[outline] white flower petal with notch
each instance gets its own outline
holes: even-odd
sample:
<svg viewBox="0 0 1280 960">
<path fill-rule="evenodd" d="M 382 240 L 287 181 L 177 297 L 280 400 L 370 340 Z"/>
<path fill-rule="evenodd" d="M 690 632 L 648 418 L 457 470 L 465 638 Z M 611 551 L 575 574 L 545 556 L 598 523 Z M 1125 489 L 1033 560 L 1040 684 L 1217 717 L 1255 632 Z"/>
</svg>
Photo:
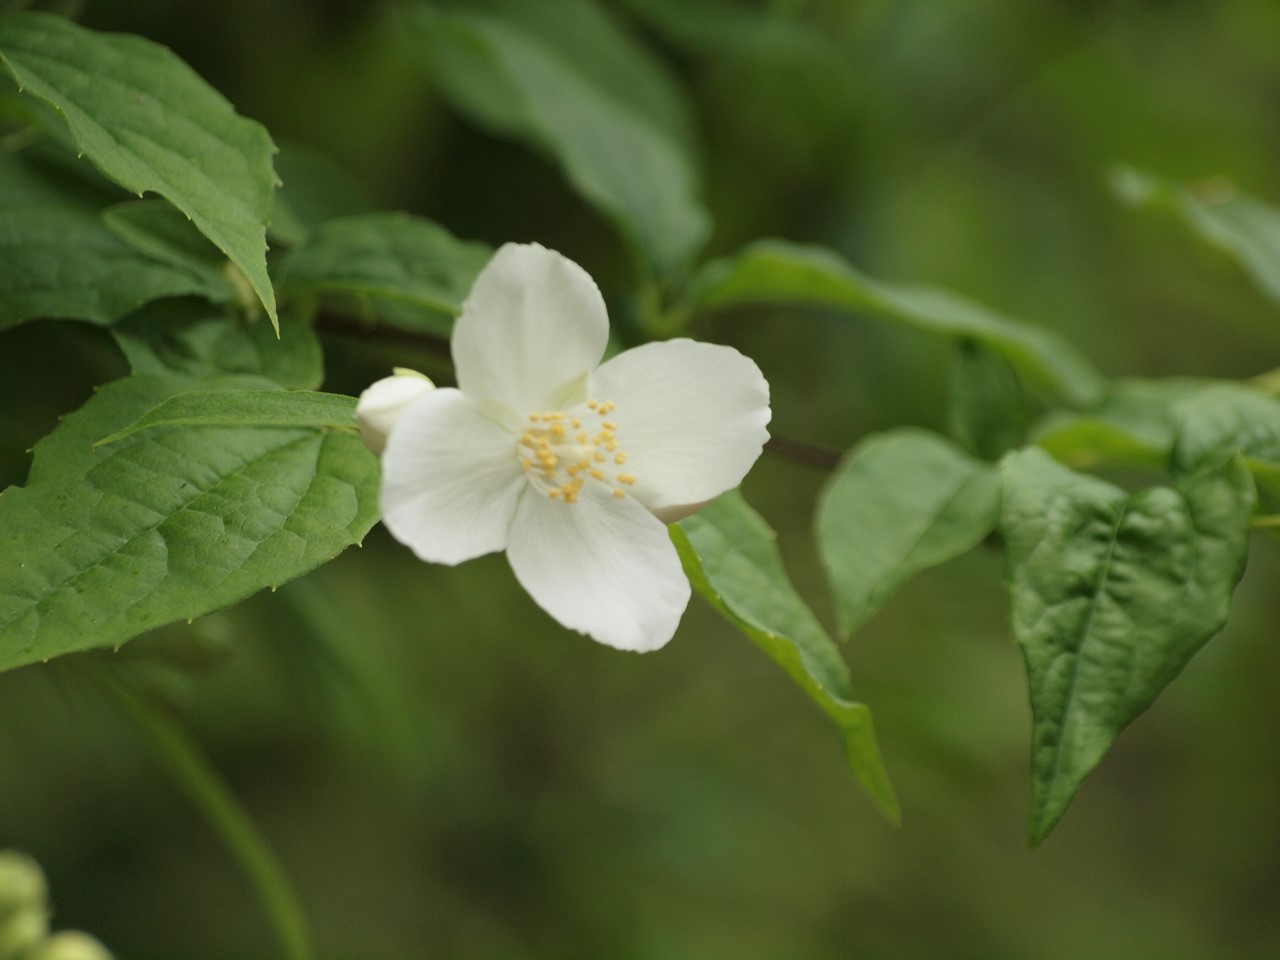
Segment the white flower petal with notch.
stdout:
<svg viewBox="0 0 1280 960">
<path fill-rule="evenodd" d="M 769 385 L 755 363 L 731 347 L 679 339 L 647 344 L 627 351 L 604 363 L 591 377 L 591 390 L 614 404 L 609 418 L 617 425 L 616 435 L 625 449 L 629 471 L 637 478 L 633 493 L 648 509 L 669 515 L 691 510 L 741 483 L 768 439 Z"/>
<path fill-rule="evenodd" d="M 604 301 L 594 281 L 579 265 L 539 245 L 503 245 L 478 275 L 454 327 L 451 346 L 459 387 L 472 397 L 488 399 L 520 415 L 547 408 L 565 385 L 585 376 L 599 364 L 608 342 L 608 318 Z"/>
<path fill-rule="evenodd" d="M 384 524 L 396 538 L 411 548 L 420 559 L 453 565 L 506 547 L 518 499 L 528 487 L 514 456 L 510 432 L 484 415 L 477 403 L 455 388 L 443 388 L 422 396 L 403 412 L 389 438 L 382 462 L 382 487 L 380 501 Z"/>
<path fill-rule="evenodd" d="M 562 624 L 618 649 L 645 653 L 660 648 L 672 638 L 690 597 L 690 587 L 665 525 L 632 498 L 616 499 L 603 486 L 588 486 L 578 502 L 569 505 L 531 494 L 520 499 L 506 556 L 518 580 L 540 606 Z"/>
</svg>

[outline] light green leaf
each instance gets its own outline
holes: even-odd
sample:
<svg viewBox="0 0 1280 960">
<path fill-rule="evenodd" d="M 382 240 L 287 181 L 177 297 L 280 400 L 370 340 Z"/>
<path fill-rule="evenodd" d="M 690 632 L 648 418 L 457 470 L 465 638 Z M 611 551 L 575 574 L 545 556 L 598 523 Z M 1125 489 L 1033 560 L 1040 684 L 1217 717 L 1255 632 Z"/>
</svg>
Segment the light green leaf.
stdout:
<svg viewBox="0 0 1280 960">
<path fill-rule="evenodd" d="M 310 312 L 301 305 L 287 304 L 280 314 L 282 336 L 278 339 L 265 319 L 244 316 L 238 312 L 221 313 L 200 302 L 172 302 L 150 306 L 115 325 L 111 331 L 135 373 L 167 375 L 178 373 L 199 381 L 229 374 L 261 376 L 289 389 L 316 389 L 323 380 L 323 360 L 320 344 L 310 324 Z"/>
<path fill-rule="evenodd" d="M 842 629 L 849 634 L 866 622 L 902 584 L 921 571 L 967 552 L 994 530 L 999 514 L 999 475 L 993 466 L 974 459 L 938 435 L 915 429 L 904 429 L 868 438 L 853 449 L 827 483 L 820 498 L 816 526 L 818 548 L 832 588 Z"/>
<path fill-rule="evenodd" d="M 491 248 L 481 243 L 461 241 L 435 223 L 400 213 L 379 213 L 340 218 L 323 223 L 283 259 L 278 275 L 282 298 L 321 293 L 358 298 L 364 312 L 370 312 L 398 326 L 447 336 L 476 275 L 493 254 Z"/>
<path fill-rule="evenodd" d="M 693 588 L 782 668 L 833 721 L 841 732 L 847 761 L 858 780 L 885 815 L 895 824 L 900 821 L 900 808 L 879 751 L 868 706 L 854 700 L 848 669 L 833 641 L 790 584 L 774 542 L 776 535 L 736 492 L 731 492 L 669 529 Z"/>
<path fill-rule="evenodd" d="M 973 340 L 963 339 L 958 342 L 951 372 L 947 413 L 949 432 L 969 452 L 987 460 L 996 460 L 1007 451 L 1023 445 L 1027 427 L 1025 399 L 1016 373 L 1005 357 Z"/>
<path fill-rule="evenodd" d="M 128 425 L 98 442 L 97 446 L 115 443 L 140 431 L 163 426 L 218 427 L 254 427 L 353 428 L 356 404 L 355 397 L 308 391 L 264 390 L 196 390 L 170 396 Z"/>
<path fill-rule="evenodd" d="M 26 92 L 52 105 L 66 120 L 79 149 L 110 179 L 138 195 L 151 190 L 173 203 L 242 271 L 274 323 L 277 310 L 265 263 L 265 232 L 275 180 L 270 136 L 260 125 L 237 115 L 231 105 L 166 48 L 134 36 L 96 33 L 57 16 L 31 12 L 0 17 L 0 60 Z"/>
<path fill-rule="evenodd" d="M 710 262 L 695 277 L 683 307 L 694 311 L 763 304 L 789 304 L 866 313 L 948 337 L 972 339 L 1001 354 L 1026 378 L 1073 405 L 1086 407 L 1101 398 L 1104 386 L 1100 375 L 1074 347 L 1048 330 L 1022 323 L 954 294 L 932 288 L 891 284 L 870 279 L 830 249 L 771 240 L 754 243 L 736 256 Z"/>
<path fill-rule="evenodd" d="M 446 12 L 420 7 L 415 21 L 432 72 L 454 106 L 488 129 L 532 143 L 560 163 L 571 186 L 615 221 L 643 266 L 661 277 L 681 268 L 703 243 L 709 231 L 709 217 L 697 197 L 701 186 L 688 149 L 688 128 L 674 87 L 666 80 L 661 67 L 594 5 L 577 0 L 541 0 L 526 11 L 508 3 L 506 12 L 451 9 Z M 537 25 L 549 17 L 549 23 L 573 23 L 570 33 Z"/>
<path fill-rule="evenodd" d="M 0 151 L 0 296 L 0 329 L 34 318 L 64 318 L 109 323 L 154 299 L 207 292 L 205 282 L 191 270 L 160 262 L 133 249 L 114 235 L 102 222 L 99 212 L 109 200 L 87 184 L 31 157 L 19 157 Z"/>
<path fill-rule="evenodd" d="M 1010 455 L 1004 462 L 1002 531 L 1008 546 L 1013 629 L 1025 657 L 1033 715 L 1030 841 L 1039 844 L 1059 820 L 1083 781 L 1127 724 L 1145 710 L 1207 640 L 1225 624 L 1232 592 L 1244 569 L 1250 518 L 1256 501 L 1253 483 L 1239 456 L 1210 458 L 1195 472 L 1178 478 L 1173 487 L 1154 487 L 1132 494 L 1101 480 L 1072 472 L 1035 448 Z"/>
<path fill-rule="evenodd" d="M 7 489 L 0 498 L 0 671 L 94 647 L 116 646 L 144 631 L 169 622 L 196 617 L 300 575 L 361 540 L 377 518 L 377 462 L 356 436 L 327 430 L 157 427 L 96 448 L 93 441 L 123 428 L 168 397 L 197 385 L 183 378 L 137 375 L 108 385 L 37 445 L 28 485 Z M 229 387 L 269 388 L 269 382 L 226 381 Z M 219 384 L 208 380 L 199 386 L 214 390 Z"/>
<path fill-rule="evenodd" d="M 1218 384 L 1204 389 L 1195 396 L 1175 405 L 1174 417 L 1178 424 L 1178 432 L 1172 458 L 1173 469 L 1185 472 L 1193 470 L 1207 458 L 1216 454 L 1237 452 L 1241 454 L 1259 486 L 1274 496 L 1280 496 L 1280 400 L 1238 384 Z"/>
<path fill-rule="evenodd" d="M 1132 168 L 1121 168 L 1113 175 L 1113 185 L 1118 195 L 1132 205 L 1168 210 L 1178 216 L 1199 238 L 1235 259 L 1263 292 L 1273 300 L 1280 302 L 1280 210 L 1242 191 L 1225 179 L 1217 178 L 1195 187 L 1188 187 Z"/>
<path fill-rule="evenodd" d="M 1091 411 L 1083 414 L 1056 412 L 1037 425 L 1033 432 L 1034 442 L 1061 462 L 1076 468 L 1087 468 L 1103 462 L 1115 462 L 1162 469 L 1166 464 L 1178 429 L 1173 412 L 1178 402 L 1195 396 L 1213 381 L 1188 378 L 1166 378 L 1159 380 L 1123 379 L 1112 381 L 1102 402 Z"/>
<path fill-rule="evenodd" d="M 1256 481 L 1266 490 L 1280 497 L 1280 400 L 1240 382 L 1173 378 L 1158 381 L 1116 380 L 1102 406 L 1088 415 L 1055 415 L 1036 429 L 1035 443 L 1068 466 L 1085 467 L 1108 461 L 1185 472 L 1192 470 L 1203 458 L 1216 452 L 1241 452 Z"/>
</svg>

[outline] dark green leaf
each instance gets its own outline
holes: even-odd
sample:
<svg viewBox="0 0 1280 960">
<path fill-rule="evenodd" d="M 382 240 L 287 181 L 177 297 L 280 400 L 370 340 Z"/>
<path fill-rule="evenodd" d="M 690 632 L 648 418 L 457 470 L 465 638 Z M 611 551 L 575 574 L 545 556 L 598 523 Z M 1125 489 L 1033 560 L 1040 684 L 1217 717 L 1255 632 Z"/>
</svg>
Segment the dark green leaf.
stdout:
<svg viewBox="0 0 1280 960">
<path fill-rule="evenodd" d="M 1114 175 L 1113 182 L 1117 193 L 1130 204 L 1168 210 L 1179 216 L 1197 236 L 1235 259 L 1265 294 L 1280 303 L 1280 210 L 1239 190 L 1235 185 L 1223 179 L 1215 179 L 1191 188 L 1134 169 L 1122 168 Z"/>
<path fill-rule="evenodd" d="M 196 384 L 175 377 L 135 376 L 108 385 L 37 445 L 28 485 L 7 489 L 0 498 L 0 671 L 94 647 L 115 646 L 146 630 L 171 621 L 196 617 L 302 574 L 360 540 L 376 519 L 377 463 L 356 436 L 316 429 L 153 428 L 106 446 L 93 447 L 94 440 L 120 430 L 165 399 Z M 249 386 L 242 380 L 230 380 L 227 386 Z M 199 384 L 214 390 L 216 381 Z"/>
<path fill-rule="evenodd" d="M 269 236 L 288 245 L 300 244 L 313 229 L 328 220 L 372 212 L 375 208 L 362 183 L 326 156 L 287 142 L 281 142 L 274 164 L 282 182 L 274 198 L 271 222 L 268 227 Z"/>
<path fill-rule="evenodd" d="M 275 324 L 275 301 L 265 264 L 265 232 L 275 180 L 271 158 L 274 147 L 264 127 L 237 115 L 231 105 L 166 48 L 134 36 L 96 33 L 62 18 L 42 13 L 21 13 L 0 18 L 0 59 L 24 91 L 52 105 L 65 118 L 80 151 L 111 179 L 134 193 L 156 192 L 178 207 L 243 273 Z"/>
<path fill-rule="evenodd" d="M 1008 546 L 1013 629 L 1025 657 L 1033 713 L 1031 842 L 1040 843 L 1064 813 L 1086 775 L 1096 766 L 1122 729 L 1147 708 L 1204 643 L 1225 624 L 1232 592 L 1244 569 L 1255 491 L 1249 474 L 1239 456 L 1208 458 L 1195 472 L 1178 478 L 1173 487 L 1155 487 L 1131 494 L 1108 483 L 1070 471 L 1036 448 L 1009 455 L 1004 464 L 1002 531 Z"/>
<path fill-rule="evenodd" d="M 33 318 L 67 318 L 109 323 L 152 300 L 165 297 L 208 293 L 204 279 L 191 270 L 155 260 L 126 245 L 103 224 L 100 212 L 109 199 L 82 182 L 32 158 L 19 157 L 0 151 L 0 306 L 0 330 Z"/>
<path fill-rule="evenodd" d="M 207 304 L 196 302 L 159 304 L 130 316 L 111 329 L 124 352 L 132 370 L 139 374 L 184 374 L 197 381 L 228 374 L 259 375 L 289 389 L 316 389 L 322 381 L 323 373 L 321 346 L 310 324 L 309 314 L 302 306 L 288 305 L 280 313 L 282 335 L 278 340 L 267 321 L 234 313 L 222 314 L 211 311 Z"/>
<path fill-rule="evenodd" d="M 687 145 L 688 127 L 674 87 L 666 80 L 661 67 L 595 6 L 578 0 L 544 0 L 523 11 L 520 5 L 500 4 L 492 12 L 419 10 L 419 33 L 433 73 L 453 105 L 487 128 L 533 143 L 560 163 L 572 187 L 616 221 L 642 264 L 661 276 L 680 268 L 699 248 L 709 232 L 709 217 L 697 197 L 700 185 Z M 540 24 L 573 24 L 568 32 Z"/>
<path fill-rule="evenodd" d="M 282 263 L 278 275 L 282 296 L 326 294 L 356 298 L 365 311 L 398 326 L 447 335 L 477 274 L 492 255 L 492 249 L 481 243 L 460 241 L 443 228 L 431 222 L 400 213 L 380 213 L 334 219 L 317 227 L 302 244 L 290 251 Z"/>
<path fill-rule="evenodd" d="M 880 282 L 863 275 L 832 250 L 814 246 L 800 246 L 781 241 L 764 241 L 753 244 L 736 256 L 711 262 L 694 279 L 684 306 L 695 311 L 755 304 L 783 303 L 867 313 L 941 335 L 974 340 L 1005 357 L 1022 375 L 1073 405 L 1087 406 L 1100 399 L 1104 386 L 1101 377 L 1076 349 L 1050 331 L 1011 319 L 957 295 L 942 290 Z"/>
<path fill-rule="evenodd" d="M 102 218 L 107 228 L 128 245 L 148 257 L 199 277 L 202 284 L 201 295 L 216 303 L 232 303 L 238 299 L 238 292 L 231 278 L 230 262 L 197 230 L 192 222 L 165 200 L 138 200 L 116 204 L 103 211 Z M 253 304 L 250 298 L 241 302 L 246 306 Z"/>
<path fill-rule="evenodd" d="M 136 420 L 100 441 L 97 445 L 116 443 L 140 431 L 166 426 L 223 427 L 269 427 L 354 428 L 356 399 L 349 396 L 306 391 L 266 390 L 196 390 L 170 396 Z"/>
<path fill-rule="evenodd" d="M 1006 452 L 1023 444 L 1027 427 L 1024 397 L 1017 375 L 1005 357 L 973 340 L 964 339 L 958 342 L 949 385 L 948 424 L 952 436 L 971 453 L 988 460 L 996 460 Z"/>
<path fill-rule="evenodd" d="M 848 634 L 866 622 L 898 587 L 919 572 L 970 550 L 994 529 L 999 513 L 999 476 L 994 467 L 974 459 L 939 436 L 921 430 L 905 429 L 868 438 L 853 449 L 830 479 L 821 496 L 817 518 L 817 544 L 833 590 L 842 629 Z"/>
<path fill-rule="evenodd" d="M 886 816 L 896 824 L 900 819 L 900 809 L 876 742 L 869 707 L 853 699 L 849 673 L 837 647 L 790 584 L 777 551 L 774 533 L 736 492 L 730 492 L 672 528 L 672 537 L 693 587 L 783 669 L 835 723 L 842 733 L 846 758 L 856 777 Z"/>
</svg>

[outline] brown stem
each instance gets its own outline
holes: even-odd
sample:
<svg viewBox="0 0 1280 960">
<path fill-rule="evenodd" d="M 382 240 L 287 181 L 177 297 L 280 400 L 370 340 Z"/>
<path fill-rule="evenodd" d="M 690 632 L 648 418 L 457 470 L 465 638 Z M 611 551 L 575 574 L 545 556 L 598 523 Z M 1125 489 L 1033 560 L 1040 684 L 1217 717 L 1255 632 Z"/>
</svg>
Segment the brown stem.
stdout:
<svg viewBox="0 0 1280 960">
<path fill-rule="evenodd" d="M 829 471 L 834 470 L 839 463 L 841 455 L 838 451 L 822 446 L 812 444 L 790 438 L 775 435 L 770 437 L 764 448 L 767 453 L 808 467 Z"/>
</svg>

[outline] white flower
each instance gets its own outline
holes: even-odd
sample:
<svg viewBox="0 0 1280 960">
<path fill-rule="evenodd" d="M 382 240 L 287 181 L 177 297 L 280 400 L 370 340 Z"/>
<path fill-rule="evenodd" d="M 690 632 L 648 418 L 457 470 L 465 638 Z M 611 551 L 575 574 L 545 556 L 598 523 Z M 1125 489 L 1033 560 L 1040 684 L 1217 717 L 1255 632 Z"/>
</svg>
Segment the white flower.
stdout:
<svg viewBox="0 0 1280 960">
<path fill-rule="evenodd" d="M 658 649 L 672 637 L 691 592 L 663 520 L 689 512 L 740 482 L 761 452 L 770 415 L 767 383 L 754 363 L 731 348 L 682 340 L 651 343 L 625 352 L 601 365 L 608 337 L 607 311 L 597 287 L 581 267 L 542 246 L 508 244 L 499 249 L 477 278 L 453 330 L 452 351 L 459 387 L 425 391 L 404 408 L 389 435 L 383 458 L 381 508 L 387 529 L 424 560 L 452 564 L 504 549 L 516 577 L 537 603 L 561 623 L 616 648 L 639 651 Z"/>
</svg>

